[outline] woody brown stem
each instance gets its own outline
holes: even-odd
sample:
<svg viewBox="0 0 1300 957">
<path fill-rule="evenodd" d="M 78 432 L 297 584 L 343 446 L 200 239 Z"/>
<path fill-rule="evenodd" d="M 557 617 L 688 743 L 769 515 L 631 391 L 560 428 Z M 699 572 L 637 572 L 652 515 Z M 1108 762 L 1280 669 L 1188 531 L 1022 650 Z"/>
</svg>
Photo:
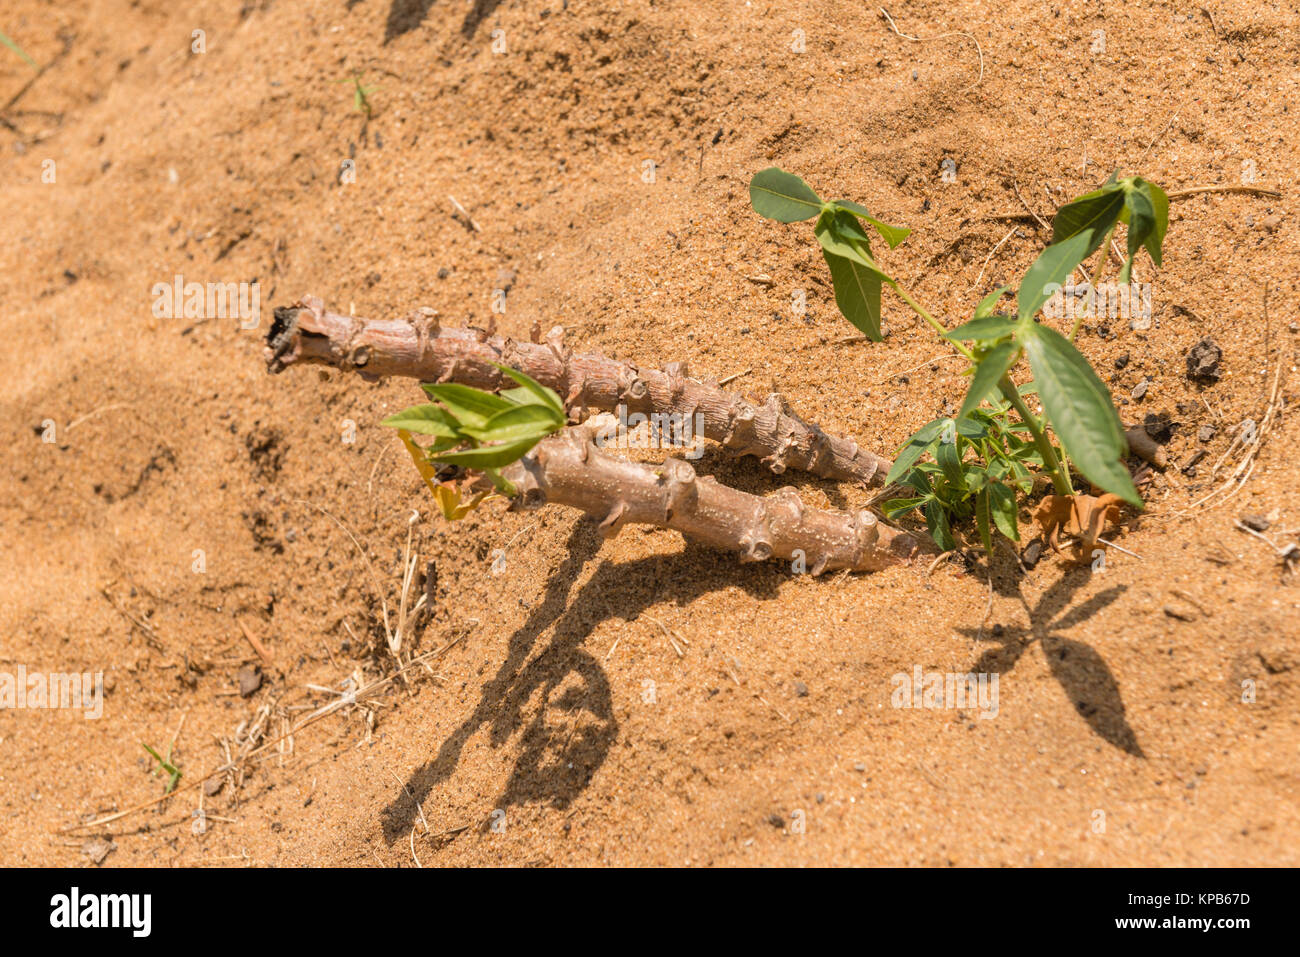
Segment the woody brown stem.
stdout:
<svg viewBox="0 0 1300 957">
<path fill-rule="evenodd" d="M 655 468 L 612 456 L 597 447 L 598 437 L 615 422 L 611 416 L 601 415 L 544 440 L 525 456 L 502 472 L 517 488 L 516 505 L 527 508 L 549 503 L 572 506 L 602 518 L 601 531 L 609 538 L 628 523 L 676 529 L 689 539 L 740 555 L 741 561 L 759 561 L 772 558 L 798 562 L 814 575 L 829 570 L 873 571 L 908 562 L 915 556 L 937 552 L 929 541 L 881 524 L 870 511 L 837 512 L 804 506 L 796 490 L 788 487 L 763 498 L 719 484 L 710 476 L 698 476 L 687 462 L 671 457 Z"/>
<path fill-rule="evenodd" d="M 624 405 L 629 414 L 675 414 L 702 424 L 701 433 L 739 455 L 755 455 L 777 475 L 792 467 L 830 479 L 857 481 L 869 486 L 881 486 L 892 463 L 859 447 L 852 439 L 833 436 L 796 415 L 780 395 L 773 393 L 762 406 L 752 404 L 710 383 L 688 377 L 685 363 L 670 363 L 661 370 L 646 370 L 596 354 L 575 354 L 563 345 L 561 327 L 555 327 L 542 343 L 536 326 L 532 342 L 521 342 L 476 328 L 441 328 L 434 311 L 426 309 L 399 320 L 371 320 L 330 313 L 319 298 L 308 296 L 289 308 L 278 308 L 267 341 L 268 368 L 275 373 L 294 363 L 324 363 L 374 378 L 399 375 L 427 382 L 454 382 L 489 390 L 500 388 L 503 377 L 493 362 L 513 367 L 556 391 L 580 419 L 587 410 L 613 411 Z"/>
</svg>

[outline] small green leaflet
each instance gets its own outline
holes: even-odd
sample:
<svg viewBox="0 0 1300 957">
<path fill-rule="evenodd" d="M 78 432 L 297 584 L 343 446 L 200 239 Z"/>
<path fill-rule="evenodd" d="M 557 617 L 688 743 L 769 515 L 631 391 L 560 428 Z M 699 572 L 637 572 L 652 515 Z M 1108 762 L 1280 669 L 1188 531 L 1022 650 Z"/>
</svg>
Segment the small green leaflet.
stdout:
<svg viewBox="0 0 1300 957">
<path fill-rule="evenodd" d="M 927 526 L 932 536 L 942 549 L 949 551 L 955 549 L 956 545 L 952 535 L 947 512 L 941 503 L 935 499 L 926 505 L 924 511 Z"/>
<path fill-rule="evenodd" d="M 831 274 L 837 306 L 842 315 L 871 341 L 880 342 L 883 338 L 881 331 L 881 295 L 882 283 L 879 275 L 850 259 L 832 254 L 823 249 L 823 254 Z"/>
<path fill-rule="evenodd" d="M 1002 378 L 1010 370 L 1017 360 L 1020 349 L 1019 345 L 1013 342 L 1003 342 L 995 346 L 979 358 L 968 392 L 958 415 L 959 420 L 969 416 L 987 396 L 994 392 Z"/>
<path fill-rule="evenodd" d="M 1125 191 L 1119 183 L 1105 185 L 1102 189 L 1084 195 L 1060 208 L 1053 219 L 1053 230 L 1052 245 L 1056 245 L 1082 234 L 1088 237 L 1088 241 L 1079 261 L 1085 259 L 1098 248 L 1125 208 Z"/>
<path fill-rule="evenodd" d="M 1131 273 L 1134 257 L 1155 231 L 1155 212 L 1149 196 L 1140 189 L 1134 189 L 1126 192 L 1126 211 L 1129 215 L 1127 238 L 1127 255 L 1118 278 L 1119 285 L 1129 285 L 1131 278 Z"/>
<path fill-rule="evenodd" d="M 987 294 L 976 307 L 973 318 L 977 320 L 992 316 L 997 304 L 1005 294 L 1011 291 L 1012 287 L 1008 285 L 1004 285 Z"/>
<path fill-rule="evenodd" d="M 879 233 L 891 249 L 895 248 L 904 241 L 911 231 L 909 228 L 893 226 L 883 222 L 871 215 L 867 209 L 859 204 L 846 200 L 835 200 L 832 205 L 848 211 L 868 221 Z"/>
<path fill-rule="evenodd" d="M 1144 241 L 1147 250 L 1154 264 L 1159 268 L 1162 264 L 1162 255 L 1163 243 L 1168 227 L 1169 198 L 1164 189 L 1139 177 L 1135 182 L 1140 190 L 1145 190 L 1152 207 L 1154 216 L 1154 228 Z"/>
<path fill-rule="evenodd" d="M 33 68 L 39 70 L 38 64 L 14 41 L 4 33 L 0 31 L 0 43 L 9 48 Z"/>
<path fill-rule="evenodd" d="M 1140 508 L 1142 502 L 1122 461 L 1127 453 L 1127 443 L 1109 391 L 1088 362 L 1064 336 L 1047 326 L 1031 324 L 1022 332 L 1022 342 L 1029 359 L 1044 409 L 1065 451 L 1080 471 L 1096 485 Z"/>
<path fill-rule="evenodd" d="M 957 488 L 962 490 L 966 488 L 964 475 L 956 442 L 949 442 L 941 441 L 935 446 L 934 451 L 935 458 L 948 482 Z"/>
<path fill-rule="evenodd" d="M 530 438 L 510 443 L 469 449 L 430 456 L 432 461 L 482 470 L 505 467 L 523 456 L 537 443 L 538 439 Z"/>
<path fill-rule="evenodd" d="M 896 519 L 931 500 L 929 497 L 914 497 L 910 498 L 902 498 L 890 500 L 882 504 L 881 509 L 889 519 Z"/>
<path fill-rule="evenodd" d="M 751 203 L 755 211 L 764 217 L 786 223 L 802 221 L 813 217 L 821 211 L 823 204 L 819 197 L 801 178 L 775 167 L 770 167 L 754 175 L 750 185 Z"/>
<path fill-rule="evenodd" d="M 460 438 L 460 433 L 456 420 L 443 407 L 433 403 L 417 406 L 406 409 L 383 420 L 380 425 L 406 430 L 413 433 L 431 435 L 451 439 Z"/>
<path fill-rule="evenodd" d="M 561 428 L 565 422 L 564 416 L 550 407 L 538 405 L 520 405 L 502 411 L 494 416 L 481 428 L 464 427 L 463 432 L 481 442 L 514 442 L 530 439 L 536 441 Z"/>
<path fill-rule="evenodd" d="M 990 488 L 986 485 L 977 496 L 975 514 L 978 532 L 985 549 L 989 555 L 993 555 L 993 545 L 990 527 L 991 518 L 990 511 Z"/>
<path fill-rule="evenodd" d="M 500 396 L 467 386 L 454 383 L 447 384 L 423 384 L 422 387 L 426 393 L 445 406 L 462 426 L 481 428 L 494 415 L 515 405 Z"/>
<path fill-rule="evenodd" d="M 540 404 L 553 410 L 562 417 L 565 415 L 564 407 L 557 393 L 537 382 L 527 375 L 508 366 L 496 363 L 491 363 L 501 372 L 516 382 L 522 390 Z M 521 394 L 516 390 L 509 390 L 511 401 L 522 401 L 516 397 Z"/>
<path fill-rule="evenodd" d="M 1014 493 L 1010 488 L 994 481 L 988 485 L 986 490 L 989 496 L 989 507 L 995 526 L 1011 541 L 1019 541 L 1017 508 Z"/>
<path fill-rule="evenodd" d="M 1023 322 L 1030 320 L 1086 257 L 1092 234 L 1086 231 L 1078 233 L 1062 242 L 1050 245 L 1043 251 L 1027 271 L 1018 291 L 1017 299 L 1019 319 Z"/>
<path fill-rule="evenodd" d="M 1008 337 L 1015 331 L 1016 323 L 1010 318 L 999 315 L 977 315 L 975 318 L 946 333 L 945 338 L 955 342 L 965 341 L 984 342 L 996 341 Z"/>
<path fill-rule="evenodd" d="M 827 209 L 819 218 L 814 231 L 830 270 L 838 308 L 851 323 L 872 341 L 882 341 L 880 326 L 881 310 L 880 304 L 882 283 L 890 280 L 879 269 L 872 258 L 866 235 L 853 215 L 848 211 Z"/>
<path fill-rule="evenodd" d="M 945 426 L 954 421 L 951 419 L 937 419 L 928 423 L 918 430 L 899 451 L 886 479 L 886 485 L 898 482 L 902 477 L 940 435 Z"/>
</svg>

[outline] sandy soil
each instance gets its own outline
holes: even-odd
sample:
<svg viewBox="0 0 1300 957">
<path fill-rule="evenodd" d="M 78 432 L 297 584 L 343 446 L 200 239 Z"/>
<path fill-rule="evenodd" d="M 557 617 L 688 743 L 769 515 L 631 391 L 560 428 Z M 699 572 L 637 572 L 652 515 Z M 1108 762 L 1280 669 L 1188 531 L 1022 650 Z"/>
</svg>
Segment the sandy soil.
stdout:
<svg viewBox="0 0 1300 957">
<path fill-rule="evenodd" d="M 48 69 L 41 76 L 0 48 L 0 115 L 0 435 L 0 670 L 104 671 L 108 689 L 100 721 L 59 710 L 0 711 L 0 862 L 11 865 L 610 864 L 1225 865 L 1300 864 L 1300 594 L 1266 544 L 1233 528 L 1242 513 L 1269 516 L 1275 543 L 1295 540 L 1297 325 L 1300 16 L 1285 4 L 902 3 L 888 8 L 905 34 L 970 33 L 911 43 L 865 4 L 341 0 L 209 2 L 9 0 L 0 27 Z M 777 388 L 806 416 L 883 454 L 964 393 L 961 369 L 897 300 L 886 300 L 884 344 L 850 343 L 809 229 L 763 222 L 748 208 L 748 177 L 774 163 L 916 232 L 886 264 L 951 325 L 997 284 L 1015 282 L 1049 237 L 1034 224 L 997 217 L 1051 210 L 1121 167 L 1174 189 L 1256 180 L 1284 197 L 1213 193 L 1176 203 L 1154 294 L 1150 328 L 1091 325 L 1080 341 L 1132 420 L 1168 413 L 1174 466 L 1146 488 L 1151 507 L 1097 572 L 1048 556 L 1026 573 L 1006 550 L 991 563 L 814 579 L 688 547 L 675 533 L 633 529 L 606 543 L 576 512 L 483 510 L 448 528 L 382 417 L 419 397 L 413 382 L 370 383 L 313 368 L 268 376 L 260 353 L 271 310 L 309 292 L 360 315 L 392 316 L 429 304 L 448 322 L 487 323 L 494 289 L 509 287 L 503 332 L 564 324 L 571 343 L 649 365 L 676 359 L 760 396 Z M 248 763 L 243 777 L 83 831 L 58 831 L 161 795 L 142 742 L 172 753 L 188 784 L 241 748 L 273 740 L 349 677 L 363 684 L 394 673 L 382 616 L 397 616 L 408 533 L 421 569 L 436 561 L 435 603 L 402 652 L 451 649 L 397 678 L 369 708 L 344 708 Z M 998 673 L 999 712 L 891 708 L 892 675 L 923 671 Z M 263 320 L 156 318 L 152 287 L 185 281 L 259 283 Z M 1283 409 L 1244 487 L 1218 505 L 1188 508 L 1225 478 L 1212 473 L 1245 418 L 1261 419 L 1277 372 Z M 860 505 L 869 493 L 707 453 L 700 468 L 753 492 L 795 482 L 809 504 Z M 1201 386 L 1185 378 L 1185 352 L 1207 334 L 1223 348 L 1221 381 Z M 241 696 L 239 671 L 260 664 L 239 622 L 270 649 L 259 689 Z M 353 111 L 352 73 L 372 87 L 373 116 Z"/>
</svg>

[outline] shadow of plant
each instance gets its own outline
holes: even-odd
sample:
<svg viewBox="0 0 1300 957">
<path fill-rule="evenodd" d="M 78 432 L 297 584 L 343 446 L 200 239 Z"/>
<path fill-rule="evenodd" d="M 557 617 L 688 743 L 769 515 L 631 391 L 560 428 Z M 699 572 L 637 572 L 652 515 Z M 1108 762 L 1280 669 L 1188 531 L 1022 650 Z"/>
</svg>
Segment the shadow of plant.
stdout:
<svg viewBox="0 0 1300 957">
<path fill-rule="evenodd" d="M 419 27 L 426 18 L 434 4 L 434 0 L 392 0 L 386 23 L 384 43 L 388 43 L 398 37 Z M 493 12 L 502 0 L 476 0 L 462 22 L 460 32 L 466 38 L 473 36 L 482 20 Z M 349 9 L 361 0 L 349 0 Z"/>
<path fill-rule="evenodd" d="M 1092 576 L 1086 568 L 1067 572 L 1047 589 L 1031 609 L 1017 585 L 1003 592 L 1019 599 L 1030 617 L 1029 628 L 1007 627 L 998 635 L 989 635 L 981 629 L 958 629 L 961 633 L 976 640 L 997 641 L 1001 647 L 985 651 L 971 669 L 972 673 L 1002 673 L 1010 671 L 1033 642 L 1039 643 L 1053 676 L 1060 684 L 1076 710 L 1093 731 L 1113 746 L 1137 757 L 1145 756 L 1127 719 L 1119 687 L 1111 671 L 1099 654 L 1086 644 L 1063 636 L 1056 632 L 1081 624 L 1117 600 L 1127 588 L 1116 586 L 1102 591 L 1073 608 L 1066 609 L 1074 595 Z"/>
<path fill-rule="evenodd" d="M 433 759 L 413 772 L 403 788 L 381 814 L 386 842 L 405 837 L 418 815 L 418 807 L 434 787 L 452 777 L 469 738 L 486 725 L 492 747 L 502 747 L 518 733 L 520 752 L 502 792 L 491 807 L 503 809 L 527 801 L 547 801 L 561 810 L 586 787 L 607 757 L 618 731 L 607 677 L 599 661 L 581 646 L 600 623 L 614 617 L 634 621 L 644 609 L 667 598 L 682 606 L 711 591 L 734 586 L 763 599 L 773 597 L 785 575 L 775 567 L 715 561 L 715 554 L 690 544 L 679 554 L 652 556 L 619 564 L 603 562 L 570 602 L 569 593 L 587 562 L 596 555 L 603 541 L 593 520 L 579 520 L 565 546 L 566 558 L 549 579 L 544 597 L 509 641 L 506 659 L 485 686 L 475 711 L 444 741 Z M 550 628 L 551 641 L 534 655 L 540 637 Z"/>
</svg>

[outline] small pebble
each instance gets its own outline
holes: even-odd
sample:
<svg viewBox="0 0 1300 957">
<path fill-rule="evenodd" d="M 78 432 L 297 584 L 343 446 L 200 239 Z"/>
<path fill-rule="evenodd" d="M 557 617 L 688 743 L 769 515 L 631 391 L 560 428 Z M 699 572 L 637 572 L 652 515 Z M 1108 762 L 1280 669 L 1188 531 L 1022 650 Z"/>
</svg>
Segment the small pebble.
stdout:
<svg viewBox="0 0 1300 957">
<path fill-rule="evenodd" d="M 1250 513 L 1240 515 L 1241 523 L 1257 532 L 1264 532 L 1272 525 L 1268 518 L 1262 515 Z"/>
<path fill-rule="evenodd" d="M 260 667 L 247 665 L 239 669 L 237 677 L 239 692 L 242 697 L 249 697 L 261 688 L 263 677 Z"/>
</svg>

